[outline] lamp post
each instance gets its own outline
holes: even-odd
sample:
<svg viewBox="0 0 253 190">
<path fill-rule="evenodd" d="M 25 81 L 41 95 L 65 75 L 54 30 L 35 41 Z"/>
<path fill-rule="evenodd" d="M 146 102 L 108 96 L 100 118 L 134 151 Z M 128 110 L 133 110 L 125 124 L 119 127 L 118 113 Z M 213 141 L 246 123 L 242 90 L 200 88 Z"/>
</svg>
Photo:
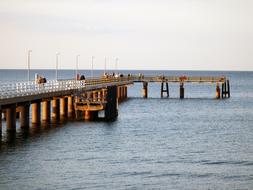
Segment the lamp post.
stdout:
<svg viewBox="0 0 253 190">
<path fill-rule="evenodd" d="M 55 76 L 55 80 L 58 80 L 58 67 L 59 57 L 60 53 L 57 52 L 56 55 L 56 65 Z"/>
<path fill-rule="evenodd" d="M 81 55 L 76 55 L 76 77 L 75 77 L 77 80 L 78 70 L 78 66 L 79 56 Z"/>
<path fill-rule="evenodd" d="M 92 60 L 91 65 L 92 69 L 91 67 L 91 77 L 93 78 L 94 75 L 93 74 L 94 61 L 95 57 L 93 56 L 92 55 Z"/>
<path fill-rule="evenodd" d="M 106 73 L 106 69 L 107 59 L 105 56 L 104 63 L 104 75 Z"/>
<path fill-rule="evenodd" d="M 118 67 L 118 60 L 120 59 L 116 58 L 115 61 L 115 73 L 117 73 Z"/>
<path fill-rule="evenodd" d="M 27 65 L 28 63 L 28 67 L 27 76 L 29 82 L 30 80 L 30 61 L 32 50 L 28 50 L 28 60 Z"/>
</svg>

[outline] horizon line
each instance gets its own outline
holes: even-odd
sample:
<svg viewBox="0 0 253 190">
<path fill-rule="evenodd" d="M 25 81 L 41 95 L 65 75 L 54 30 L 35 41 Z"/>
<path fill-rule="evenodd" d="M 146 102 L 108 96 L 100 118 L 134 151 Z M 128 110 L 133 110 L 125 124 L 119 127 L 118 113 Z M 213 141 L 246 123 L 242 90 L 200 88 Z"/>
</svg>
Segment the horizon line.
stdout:
<svg viewBox="0 0 253 190">
<path fill-rule="evenodd" d="M 220 72 L 253 72 L 253 70 L 197 70 L 185 69 L 187 70 L 175 69 L 170 70 L 166 69 L 167 70 L 161 69 L 108 69 L 105 71 L 116 71 L 114 70 L 121 71 L 201 71 L 205 72 L 203 71 Z M 0 70 L 23 70 L 27 71 L 27 69 L 12 69 L 14 68 L 8 69 L 4 69 L 0 68 Z M 76 69 L 58 69 L 59 72 L 59 70 L 68 71 L 76 71 Z M 54 71 L 56 69 L 29 69 L 32 70 L 50 70 Z M 80 71 L 84 70 L 91 71 L 92 69 L 77 69 Z M 104 69 L 93 69 L 95 71 L 104 71 Z"/>
</svg>

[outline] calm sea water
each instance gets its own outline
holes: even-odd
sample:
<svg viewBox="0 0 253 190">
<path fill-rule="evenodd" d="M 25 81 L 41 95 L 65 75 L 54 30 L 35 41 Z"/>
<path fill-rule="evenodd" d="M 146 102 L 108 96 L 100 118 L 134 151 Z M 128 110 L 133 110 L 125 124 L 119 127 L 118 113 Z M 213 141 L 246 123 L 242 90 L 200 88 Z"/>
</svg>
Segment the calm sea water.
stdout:
<svg viewBox="0 0 253 190">
<path fill-rule="evenodd" d="M 5 132 L 5 122 L 3 122 L 3 135 L 0 150 L 0 189 L 95 189 L 195 189 L 199 190 L 206 189 L 253 189 L 253 72 L 224 72 L 170 71 L 141 71 L 145 74 L 188 75 L 225 75 L 229 77 L 231 85 L 231 98 L 219 101 L 214 99 L 215 93 L 215 84 L 185 84 L 185 100 L 178 99 L 179 93 L 178 84 L 170 84 L 170 99 L 160 99 L 160 84 L 149 84 L 149 99 L 141 99 L 141 84 L 137 84 L 129 88 L 128 94 L 130 98 L 119 106 L 119 118 L 113 122 L 95 122 L 69 121 L 56 125 L 36 127 L 31 127 L 28 133 L 21 131 L 18 127 L 16 136 L 8 136 Z M 26 71 L 16 71 L 0 70 L 0 81 L 9 81 L 26 80 Z M 59 78 L 73 78 L 75 71 L 60 71 Z M 34 71 L 50 79 L 54 78 L 54 71 Z M 87 76 L 91 75 L 89 71 L 82 71 Z M 99 75 L 103 71 L 96 71 L 95 75 Z M 138 74 L 140 71 L 130 71 Z"/>
</svg>

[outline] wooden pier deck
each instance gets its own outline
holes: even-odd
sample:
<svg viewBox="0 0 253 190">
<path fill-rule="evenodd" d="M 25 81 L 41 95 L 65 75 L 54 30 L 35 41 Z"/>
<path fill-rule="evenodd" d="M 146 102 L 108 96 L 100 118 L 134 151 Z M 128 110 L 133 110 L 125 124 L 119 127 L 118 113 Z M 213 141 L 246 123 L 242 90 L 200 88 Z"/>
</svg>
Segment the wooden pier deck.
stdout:
<svg viewBox="0 0 253 190">
<path fill-rule="evenodd" d="M 148 83 L 161 83 L 161 97 L 164 97 L 164 92 L 166 97 L 169 97 L 169 83 L 179 83 L 179 96 L 182 100 L 184 97 L 184 83 L 216 83 L 215 95 L 216 99 L 230 97 L 230 91 L 229 80 L 223 76 L 219 77 L 207 76 L 146 76 L 139 74 L 141 75 L 130 75 L 119 77 L 110 76 L 94 78 L 90 78 L 85 80 L 52 80 L 42 84 L 38 84 L 32 81 L 12 83 L 0 83 L 0 136 L 2 133 L 2 121 L 3 115 L 6 122 L 7 131 L 16 131 L 16 118 L 20 119 L 21 128 L 27 128 L 30 124 L 30 111 L 32 115 L 32 124 L 38 125 L 42 122 L 56 122 L 61 118 L 75 117 L 80 116 L 87 120 L 95 120 L 98 116 L 98 111 L 105 111 L 105 119 L 113 119 L 117 116 L 118 102 L 125 100 L 127 97 L 127 86 L 136 83 L 143 83 L 143 88 L 142 90 L 144 99 L 148 97 Z"/>
</svg>

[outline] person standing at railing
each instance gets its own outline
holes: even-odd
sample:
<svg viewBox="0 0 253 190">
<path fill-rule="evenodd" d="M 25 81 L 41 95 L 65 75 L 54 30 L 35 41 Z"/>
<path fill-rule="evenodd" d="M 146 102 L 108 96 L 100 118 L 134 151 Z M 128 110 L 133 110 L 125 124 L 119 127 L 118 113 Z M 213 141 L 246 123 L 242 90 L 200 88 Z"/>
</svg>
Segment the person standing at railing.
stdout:
<svg viewBox="0 0 253 190">
<path fill-rule="evenodd" d="M 85 76 L 83 75 L 81 75 L 80 80 L 85 80 Z"/>
<path fill-rule="evenodd" d="M 85 77 L 86 76 L 82 75 L 80 77 L 80 82 L 81 86 L 84 86 L 85 84 Z"/>
<path fill-rule="evenodd" d="M 37 73 L 37 77 L 36 75 L 37 78 L 35 83 L 39 85 L 39 87 L 44 86 L 44 85 L 47 81 L 45 77 L 41 76 L 40 77 Z"/>
<path fill-rule="evenodd" d="M 76 80 L 80 80 L 80 75 L 78 73 L 76 76 Z"/>
</svg>

